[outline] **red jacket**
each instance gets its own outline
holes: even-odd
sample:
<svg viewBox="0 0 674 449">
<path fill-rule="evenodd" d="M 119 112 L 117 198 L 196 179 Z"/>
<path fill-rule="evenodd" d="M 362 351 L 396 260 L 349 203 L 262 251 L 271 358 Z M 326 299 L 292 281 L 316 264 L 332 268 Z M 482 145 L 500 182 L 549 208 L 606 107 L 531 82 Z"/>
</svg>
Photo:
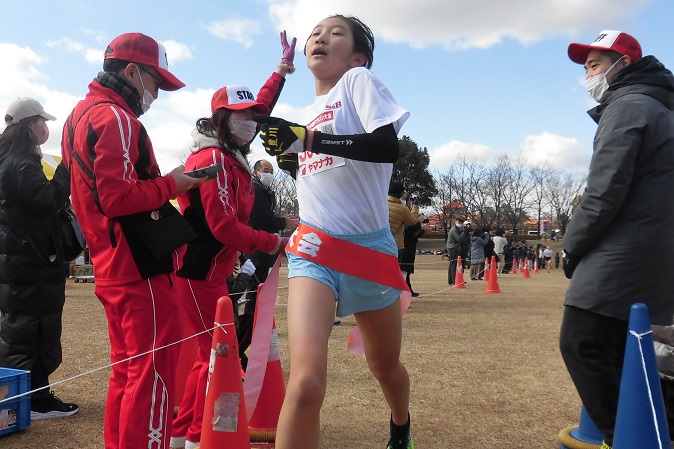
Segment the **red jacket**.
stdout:
<svg viewBox="0 0 674 449">
<path fill-rule="evenodd" d="M 150 140 L 145 129 L 123 98 L 113 90 L 92 81 L 85 99 L 76 104 L 71 116 L 74 129 L 74 142 L 72 146 L 94 176 L 98 201 L 94 199 L 90 178 L 76 161 L 71 159 L 71 148 L 68 130 L 69 120 L 65 123 L 62 139 L 62 156 L 71 173 L 71 190 L 73 207 L 82 228 L 91 256 L 97 284 L 103 286 L 124 284 L 137 281 L 141 278 L 120 225 L 114 218 L 157 208 L 175 196 L 176 185 L 173 177 L 161 177 Z M 142 167 L 153 179 L 139 180 L 136 167 Z M 139 148 L 143 148 L 148 156 L 146 160 L 139 161 Z"/>
<path fill-rule="evenodd" d="M 224 282 L 232 273 L 239 251 L 248 253 L 258 250 L 268 252 L 274 248 L 278 239 L 276 235 L 252 229 L 247 224 L 253 204 L 254 196 L 250 169 L 230 153 L 217 147 L 208 147 L 191 154 L 186 160 L 185 171 L 220 163 L 224 168 L 215 179 L 208 181 L 192 191 L 178 196 L 180 207 L 200 237 L 180 250 L 181 260 L 181 269 L 178 274 L 188 278 L 208 280 L 219 279 Z M 204 218 L 208 229 L 194 226 L 195 216 Z M 209 233 L 216 241 L 208 241 Z M 201 269 L 197 269 L 195 265 L 201 265 Z M 200 198 L 194 199 L 195 193 Z"/>
<path fill-rule="evenodd" d="M 196 232 L 198 237 L 180 250 L 181 262 L 177 275 L 192 279 L 208 280 L 219 279 L 224 283 L 227 277 L 231 275 L 239 252 L 250 253 L 256 250 L 267 252 L 272 251 L 278 240 L 277 236 L 264 231 L 255 230 L 247 225 L 254 201 L 254 192 L 251 169 L 241 154 L 238 158 L 228 150 L 219 148 L 216 138 L 203 135 L 194 130 L 192 134 L 194 139 L 194 146 L 185 163 L 185 171 L 204 167 L 214 164 L 221 164 L 225 170 L 218 173 L 217 177 L 179 196 L 178 200 L 181 210 Z M 275 72 L 267 81 L 258 94 L 257 100 L 273 108 L 283 86 L 285 79 Z"/>
</svg>

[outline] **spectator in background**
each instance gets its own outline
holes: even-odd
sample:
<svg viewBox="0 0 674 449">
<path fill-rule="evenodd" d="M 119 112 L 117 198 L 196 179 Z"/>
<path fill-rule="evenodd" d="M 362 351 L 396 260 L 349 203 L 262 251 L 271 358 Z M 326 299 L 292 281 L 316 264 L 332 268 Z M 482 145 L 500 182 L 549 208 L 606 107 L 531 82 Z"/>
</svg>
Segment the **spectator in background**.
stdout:
<svg viewBox="0 0 674 449">
<path fill-rule="evenodd" d="M 560 254 L 558 251 L 555 255 L 555 269 L 558 269 L 560 264 Z"/>
<path fill-rule="evenodd" d="M 468 220 L 465 220 L 463 223 L 464 230 L 466 237 L 464 241 L 462 242 L 461 247 L 460 255 L 462 259 L 463 270 L 468 269 L 470 262 L 470 258 L 471 246 L 470 237 L 473 231 L 472 223 Z"/>
<path fill-rule="evenodd" d="M 253 166 L 253 175 L 252 179 L 254 190 L 254 200 L 248 224 L 252 229 L 265 231 L 269 233 L 278 233 L 285 229 L 294 230 L 299 222 L 296 216 L 289 214 L 282 216 L 276 215 L 276 197 L 274 192 L 271 188 L 274 174 L 274 168 L 269 160 L 259 159 Z M 239 350 L 242 366 L 245 372 L 247 366 L 247 356 L 245 352 L 250 345 L 252 336 L 253 322 L 257 296 L 257 288 L 252 288 L 246 295 L 246 300 L 243 314 L 240 319 L 240 324 L 238 334 Z M 245 256 L 253 263 L 256 268 L 254 279 L 257 285 L 265 282 L 270 269 L 274 264 L 278 256 L 277 254 L 270 254 L 259 250 Z"/>
<path fill-rule="evenodd" d="M 549 273 L 552 266 L 552 260 L 551 262 L 553 251 L 550 246 L 551 245 L 547 245 L 546 249 L 543 252 L 543 256 L 545 263 L 546 268 L 547 266 L 547 270 Z"/>
<path fill-rule="evenodd" d="M 490 264 L 493 256 L 496 260 L 497 265 L 500 261 L 500 257 L 496 254 L 494 247 L 494 243 L 490 235 L 490 232 L 488 228 L 483 228 L 483 230 L 486 234 L 488 238 L 488 241 L 484 247 L 484 257 L 486 260 L 486 265 Z"/>
<path fill-rule="evenodd" d="M 19 98 L 9 105 L 5 118 L 6 127 L 0 138 L 0 366 L 31 371 L 31 389 L 41 389 L 31 394 L 31 420 L 38 420 L 64 417 L 78 413 L 78 405 L 63 402 L 50 391 L 48 377 L 61 365 L 62 355 L 61 337 L 63 308 L 65 301 L 65 261 L 59 251 L 60 242 L 52 237 L 59 234 L 56 224 L 56 213 L 66 206 L 70 193 L 69 173 L 63 162 L 58 165 L 52 180 L 47 180 L 41 165 L 42 153 L 40 148 L 49 138 L 48 121 L 56 118 L 45 112 L 39 102 L 31 98 Z"/>
<path fill-rule="evenodd" d="M 455 285 L 455 280 L 458 257 L 462 255 L 462 246 L 464 242 L 468 240 L 467 228 L 465 224 L 470 222 L 462 220 L 464 219 L 460 217 L 455 220 L 454 225 L 450 228 L 446 245 L 449 260 L 448 277 L 448 285 Z"/>
<path fill-rule="evenodd" d="M 410 275 L 414 273 L 414 266 L 417 250 L 417 244 L 419 239 L 425 232 L 422 228 L 422 222 L 426 222 L 429 220 L 425 219 L 410 226 L 405 226 L 404 237 L 404 250 L 400 262 L 400 267 L 402 271 L 406 273 L 406 282 L 411 292 L 413 297 L 417 297 L 419 293 L 413 291 L 411 284 Z M 406 201 L 406 207 L 412 210 L 416 207 L 418 213 L 419 204 L 417 196 L 413 196 Z"/>
<path fill-rule="evenodd" d="M 485 253 L 484 248 L 490 240 L 487 232 L 481 228 L 476 228 L 473 232 L 470 238 L 471 250 L 471 263 L 470 270 L 471 280 L 481 280 L 484 278 L 485 258 Z"/>
<path fill-rule="evenodd" d="M 498 273 L 503 273 L 506 261 L 504 255 L 506 246 L 508 242 L 504 235 L 504 231 L 502 228 L 498 228 L 495 232 L 495 234 L 492 238 L 494 245 L 494 251 L 497 256 L 498 260 Z"/>
<path fill-rule="evenodd" d="M 501 272 L 503 274 L 509 274 L 512 269 L 513 259 L 513 253 L 512 242 L 508 241 L 504 248 L 504 263 L 503 268 Z"/>
<path fill-rule="evenodd" d="M 419 215 L 419 204 L 414 205 L 411 211 L 406 205 L 403 199 L 405 194 L 403 185 L 399 182 L 392 180 L 389 185 L 388 198 L 389 223 L 391 232 L 395 239 L 398 249 L 398 260 L 405 279 L 407 279 L 407 273 L 403 268 L 404 244 L 404 231 L 405 225 L 410 226 L 420 223 L 426 218 L 422 215 Z"/>
</svg>

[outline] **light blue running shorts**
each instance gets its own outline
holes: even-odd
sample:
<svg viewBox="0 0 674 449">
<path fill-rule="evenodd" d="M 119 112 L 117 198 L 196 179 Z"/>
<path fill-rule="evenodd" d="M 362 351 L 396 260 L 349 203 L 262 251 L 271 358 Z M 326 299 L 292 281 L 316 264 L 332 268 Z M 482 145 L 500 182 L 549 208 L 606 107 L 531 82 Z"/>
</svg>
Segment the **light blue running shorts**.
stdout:
<svg viewBox="0 0 674 449">
<path fill-rule="evenodd" d="M 354 313 L 382 309 L 390 305 L 398 298 L 402 291 L 391 287 L 342 273 L 296 255 L 287 251 L 288 265 L 288 278 L 305 277 L 319 281 L 331 288 L 335 296 L 337 303 L 336 313 L 338 317 L 344 317 Z M 306 223 L 334 237 L 390 255 L 397 256 L 398 250 L 393 236 L 388 228 L 373 232 L 361 234 L 349 235 L 336 234 Z"/>
</svg>

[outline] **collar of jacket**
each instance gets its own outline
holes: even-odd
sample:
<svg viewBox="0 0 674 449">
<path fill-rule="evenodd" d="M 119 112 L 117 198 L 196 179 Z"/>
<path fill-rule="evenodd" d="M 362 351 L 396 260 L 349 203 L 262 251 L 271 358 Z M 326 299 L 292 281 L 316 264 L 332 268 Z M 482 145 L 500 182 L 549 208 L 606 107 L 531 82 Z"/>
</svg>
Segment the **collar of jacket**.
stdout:
<svg viewBox="0 0 674 449">
<path fill-rule="evenodd" d="M 140 117 L 143 113 L 139 94 L 135 87 L 129 82 L 115 73 L 101 71 L 95 79 L 101 86 L 108 88 L 120 95 L 129 106 L 137 117 Z"/>
</svg>

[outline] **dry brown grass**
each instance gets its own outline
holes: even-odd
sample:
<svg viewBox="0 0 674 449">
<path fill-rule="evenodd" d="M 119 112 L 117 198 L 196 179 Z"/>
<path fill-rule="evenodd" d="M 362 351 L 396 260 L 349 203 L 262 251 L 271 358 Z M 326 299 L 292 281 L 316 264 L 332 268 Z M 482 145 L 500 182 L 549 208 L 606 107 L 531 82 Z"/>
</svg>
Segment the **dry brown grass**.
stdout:
<svg viewBox="0 0 674 449">
<path fill-rule="evenodd" d="M 556 448 L 558 431 L 579 421 L 580 402 L 559 354 L 558 333 L 562 315 L 564 293 L 568 283 L 561 271 L 532 273 L 532 279 L 524 279 L 520 274 L 499 277 L 500 294 L 485 294 L 486 282 L 468 282 L 468 289 L 449 289 L 446 283 L 448 262 L 439 256 L 418 256 L 413 285 L 422 295 L 414 301 L 405 319 L 403 358 L 411 377 L 413 434 L 417 448 L 460 448 L 473 449 Z M 334 329 L 330 342 L 329 385 L 322 415 L 322 449 L 365 448 L 382 449 L 386 445 L 389 415 L 380 391 L 363 358 L 353 357 L 346 349 L 347 335 L 355 322 L 351 316 Z M 7 449 L 42 448 L 78 449 L 102 447 L 103 410 L 109 369 L 55 386 L 56 395 L 80 405 L 80 413 L 71 418 L 33 423 L 27 430 L 0 438 L 0 447 Z M 104 313 L 93 293 L 93 285 L 68 281 L 64 321 L 64 363 L 51 379 L 57 381 L 107 364 L 109 347 Z M 288 369 L 285 320 L 286 289 L 280 289 L 277 316 L 284 370 Z M 443 243 L 425 242 L 426 246 L 440 248 Z"/>
</svg>

